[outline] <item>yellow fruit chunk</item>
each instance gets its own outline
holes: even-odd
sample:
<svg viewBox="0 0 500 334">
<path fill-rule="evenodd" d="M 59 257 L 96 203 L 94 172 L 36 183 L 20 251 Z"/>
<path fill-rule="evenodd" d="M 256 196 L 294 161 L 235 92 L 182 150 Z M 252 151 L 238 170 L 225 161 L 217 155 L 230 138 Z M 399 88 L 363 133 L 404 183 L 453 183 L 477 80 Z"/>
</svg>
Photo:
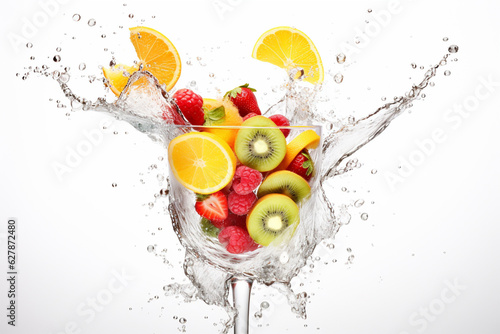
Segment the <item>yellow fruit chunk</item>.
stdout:
<svg viewBox="0 0 500 334">
<path fill-rule="evenodd" d="M 139 59 L 139 64 L 132 67 L 124 65 L 116 65 L 111 68 L 103 68 L 104 75 L 111 89 L 115 95 L 119 95 L 125 86 L 128 79 L 126 74 L 123 73 L 124 70 L 130 74 L 140 69 L 152 73 L 158 80 L 161 84 L 165 84 L 167 91 L 173 88 L 180 76 L 181 70 L 181 59 L 175 47 L 168 38 L 159 32 L 151 28 L 145 27 L 135 27 L 130 29 L 130 38 Z"/>
<path fill-rule="evenodd" d="M 260 36 L 255 45 L 252 53 L 252 57 L 261 61 L 268 62 L 285 69 L 288 71 L 296 67 L 301 67 L 304 71 L 306 76 L 303 80 L 315 84 L 323 83 L 324 77 L 324 70 L 320 55 L 313 42 L 306 34 L 299 30 L 291 27 L 281 26 L 269 30 Z"/>
<path fill-rule="evenodd" d="M 201 132 L 191 132 L 179 136 L 173 139 L 168 146 L 168 152 L 169 164 L 172 172 L 175 177 L 182 185 L 196 193 L 203 194 L 210 194 L 218 191 L 224 188 L 233 178 L 236 167 L 236 158 L 233 152 L 227 143 L 213 134 Z"/>
<path fill-rule="evenodd" d="M 203 131 L 211 133 L 216 135 L 228 143 L 229 146 L 234 150 L 234 145 L 238 129 L 225 129 L 217 128 L 216 126 L 240 126 L 243 122 L 242 118 L 239 113 L 237 107 L 230 101 L 226 99 L 219 100 L 211 99 L 203 99 L 203 106 L 206 115 L 209 115 L 211 111 L 220 107 L 223 106 L 225 115 L 221 119 L 206 123 L 206 125 L 213 126 L 213 128 L 204 128 Z"/>
<path fill-rule="evenodd" d="M 282 170 L 286 169 L 294 159 L 304 148 L 311 149 L 316 149 L 320 142 L 320 136 L 313 130 L 306 130 L 300 134 L 287 144 L 286 153 L 284 158 L 278 167 L 276 167 L 275 171 Z"/>
</svg>

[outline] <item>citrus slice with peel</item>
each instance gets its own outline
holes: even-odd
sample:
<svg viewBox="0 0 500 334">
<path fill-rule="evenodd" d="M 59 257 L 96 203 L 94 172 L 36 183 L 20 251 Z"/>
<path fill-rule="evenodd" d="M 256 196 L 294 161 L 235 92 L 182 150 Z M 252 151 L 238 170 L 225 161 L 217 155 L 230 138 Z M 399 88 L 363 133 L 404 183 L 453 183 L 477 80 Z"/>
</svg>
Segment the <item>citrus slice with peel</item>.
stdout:
<svg viewBox="0 0 500 334">
<path fill-rule="evenodd" d="M 305 78 L 302 80 L 315 84 L 323 83 L 324 77 L 324 70 L 320 55 L 313 42 L 306 34 L 299 30 L 291 27 L 281 26 L 269 30 L 260 36 L 255 45 L 252 53 L 252 57 L 258 60 L 271 63 L 287 70 L 287 72 L 294 68 L 299 67 L 304 70 Z"/>
<path fill-rule="evenodd" d="M 234 175 L 236 167 L 236 158 L 233 152 L 227 143 L 214 134 L 202 132 L 191 132 L 179 136 L 173 139 L 168 146 L 168 157 L 171 170 L 178 182 L 188 189 L 200 194 L 210 194 L 218 191 L 225 187 L 232 179 Z"/>
<path fill-rule="evenodd" d="M 320 136 L 313 130 L 306 130 L 300 134 L 287 144 L 285 156 L 280 164 L 273 171 L 283 170 L 287 168 L 294 159 L 304 148 L 309 149 L 313 149 L 317 148 L 320 142 Z"/>
<path fill-rule="evenodd" d="M 171 90 L 179 79 L 181 71 L 181 59 L 175 47 L 169 39 L 159 32 L 151 28 L 139 26 L 130 28 L 130 38 L 139 59 L 138 64 L 133 66 L 117 65 L 111 68 L 103 68 L 103 72 L 110 88 L 115 95 L 119 95 L 125 86 L 127 79 L 127 75 L 124 71 L 130 74 L 140 69 L 151 73 L 157 78 L 160 84 L 165 84 L 166 90 Z"/>
</svg>

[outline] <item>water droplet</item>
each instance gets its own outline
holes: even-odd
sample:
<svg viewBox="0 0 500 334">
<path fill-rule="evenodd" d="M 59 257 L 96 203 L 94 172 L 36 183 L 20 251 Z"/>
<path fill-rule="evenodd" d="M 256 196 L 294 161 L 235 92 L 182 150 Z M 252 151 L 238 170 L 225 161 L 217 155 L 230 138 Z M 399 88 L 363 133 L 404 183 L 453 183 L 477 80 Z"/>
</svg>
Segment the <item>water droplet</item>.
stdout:
<svg viewBox="0 0 500 334">
<path fill-rule="evenodd" d="M 186 63 L 188 65 L 192 65 L 192 64 L 191 60 L 187 60 Z"/>
<path fill-rule="evenodd" d="M 337 63 L 342 64 L 344 63 L 346 59 L 346 55 L 342 53 L 338 53 L 336 58 L 337 62 Z"/>
<path fill-rule="evenodd" d="M 269 304 L 267 301 L 263 301 L 260 305 L 260 306 L 262 309 L 266 309 L 269 308 L 270 305 Z"/>
<path fill-rule="evenodd" d="M 179 321 L 181 324 L 184 324 L 188 321 L 184 318 L 180 318 Z"/>
<path fill-rule="evenodd" d="M 447 42 L 445 41 L 448 41 L 448 37 L 444 37 L 443 40 L 443 41 Z"/>
<path fill-rule="evenodd" d="M 453 45 L 449 46 L 448 50 L 450 53 L 454 53 L 458 52 L 459 48 L 457 45 Z"/>
<path fill-rule="evenodd" d="M 35 58 L 36 57 L 32 56 L 31 55 L 30 60 L 35 60 Z"/>
<path fill-rule="evenodd" d="M 433 86 L 434 88 L 435 84 L 434 82 L 430 82 L 429 84 L 432 88 Z"/>
<path fill-rule="evenodd" d="M 376 169 L 372 169 L 371 172 L 371 174 L 376 174 L 377 172 L 377 170 Z"/>
<path fill-rule="evenodd" d="M 343 76 L 341 73 L 337 73 L 334 77 L 334 81 L 339 84 L 342 82 L 344 77 Z"/>
<path fill-rule="evenodd" d="M 210 73 L 209 76 L 209 77 L 214 78 L 215 74 L 214 76 L 214 73 Z"/>
<path fill-rule="evenodd" d="M 161 189 L 160 191 L 160 195 L 164 196 L 168 195 L 169 191 L 168 189 Z"/>
<path fill-rule="evenodd" d="M 368 219 L 368 214 L 366 213 L 362 213 L 361 215 L 361 219 L 365 221 Z"/>
<path fill-rule="evenodd" d="M 82 17 L 78 14 L 74 14 L 72 17 L 73 20 L 75 21 L 79 21 L 81 18 Z"/>
<path fill-rule="evenodd" d="M 26 46 L 28 48 L 32 48 L 33 46 L 33 44 L 31 43 L 27 43 Z"/>
<path fill-rule="evenodd" d="M 346 193 L 347 189 L 346 187 L 342 187 L 341 189 L 344 193 L 345 191 Z"/>
<path fill-rule="evenodd" d="M 382 97 L 381 98 L 382 101 L 386 101 L 386 97 L 384 96 Z"/>
<path fill-rule="evenodd" d="M 350 116 L 348 117 L 348 121 L 350 124 L 354 124 L 355 122 L 355 117 L 354 116 Z"/>
<path fill-rule="evenodd" d="M 257 320 L 258 319 L 262 318 L 262 312 L 259 311 L 255 313 L 254 316 Z"/>
<path fill-rule="evenodd" d="M 279 259 L 282 264 L 284 264 L 288 262 L 289 260 L 289 256 L 287 252 L 282 252 Z"/>
<path fill-rule="evenodd" d="M 69 81 L 70 77 L 71 76 L 67 73 L 61 73 L 61 75 L 59 77 L 58 81 L 62 83 L 67 83 Z"/>
<path fill-rule="evenodd" d="M 190 80 L 190 86 L 192 87 L 196 86 L 196 81 L 192 80 L 191 82 Z"/>
<path fill-rule="evenodd" d="M 102 33 L 101 38 L 106 38 L 106 36 L 107 35 L 103 34 Z"/>
<path fill-rule="evenodd" d="M 199 61 L 203 60 L 202 59 L 202 57 L 199 56 L 195 58 L 198 60 Z"/>
<path fill-rule="evenodd" d="M 129 14 L 128 17 L 132 19 L 133 17 L 134 19 L 134 14 Z"/>
<path fill-rule="evenodd" d="M 414 70 L 415 69 L 417 68 L 417 65 L 414 63 L 412 63 L 411 66 Z"/>
<path fill-rule="evenodd" d="M 451 71 L 447 70 L 445 71 L 444 72 L 445 77 L 446 76 L 450 76 L 451 75 Z"/>
<path fill-rule="evenodd" d="M 84 63 L 80 63 L 79 66 L 79 70 L 83 71 L 84 70 L 86 69 L 86 64 Z"/>
<path fill-rule="evenodd" d="M 91 28 L 92 27 L 96 25 L 96 20 L 94 19 L 89 19 L 88 24 Z"/>
<path fill-rule="evenodd" d="M 370 13 L 372 12 L 372 9 L 368 9 L 367 12 Z"/>
<path fill-rule="evenodd" d="M 358 208 L 362 206 L 365 202 L 363 199 L 361 199 L 357 200 L 354 204 L 354 206 Z"/>
<path fill-rule="evenodd" d="M 116 183 L 112 183 L 112 187 L 117 187 L 117 184 Z"/>
<path fill-rule="evenodd" d="M 155 246 L 154 245 L 151 245 L 147 246 L 147 251 L 151 253 L 152 252 L 155 250 Z"/>
<path fill-rule="evenodd" d="M 424 94 L 423 92 L 421 95 L 422 98 L 425 98 L 426 96 L 425 92 Z"/>
</svg>

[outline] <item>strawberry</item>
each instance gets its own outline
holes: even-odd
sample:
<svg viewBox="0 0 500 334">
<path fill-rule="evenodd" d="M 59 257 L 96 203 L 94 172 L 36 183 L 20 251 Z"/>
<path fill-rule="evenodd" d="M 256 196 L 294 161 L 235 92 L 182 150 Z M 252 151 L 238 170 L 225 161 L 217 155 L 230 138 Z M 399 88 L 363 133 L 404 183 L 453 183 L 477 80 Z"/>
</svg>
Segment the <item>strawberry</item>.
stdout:
<svg viewBox="0 0 500 334">
<path fill-rule="evenodd" d="M 201 96 L 195 93 L 189 89 L 180 89 L 174 93 L 173 98 L 176 102 L 183 115 L 188 122 L 193 125 L 204 125 L 205 118 L 203 107 L 203 100 Z"/>
<path fill-rule="evenodd" d="M 235 104 L 238 109 L 240 116 L 243 117 L 250 113 L 254 113 L 258 115 L 262 115 L 261 114 L 256 98 L 253 92 L 256 92 L 256 89 L 250 88 L 248 83 L 237 87 L 232 90 L 227 92 L 224 97 L 228 98 Z"/>
<path fill-rule="evenodd" d="M 287 118 L 284 116 L 280 114 L 276 114 L 269 117 L 277 126 L 290 126 L 290 124 Z M 282 133 L 284 134 L 285 138 L 287 137 L 290 131 L 290 129 L 281 129 Z"/>
<path fill-rule="evenodd" d="M 217 192 L 212 194 L 206 195 L 196 194 L 196 200 L 195 208 L 198 214 L 203 217 L 211 221 L 221 221 L 225 220 L 228 216 L 228 208 L 227 199 L 221 190 Z"/>
<path fill-rule="evenodd" d="M 307 150 L 308 149 L 304 149 L 294 158 L 288 167 L 287 170 L 291 171 L 303 177 L 306 181 L 310 180 L 313 174 L 314 170 L 314 164 Z"/>
</svg>

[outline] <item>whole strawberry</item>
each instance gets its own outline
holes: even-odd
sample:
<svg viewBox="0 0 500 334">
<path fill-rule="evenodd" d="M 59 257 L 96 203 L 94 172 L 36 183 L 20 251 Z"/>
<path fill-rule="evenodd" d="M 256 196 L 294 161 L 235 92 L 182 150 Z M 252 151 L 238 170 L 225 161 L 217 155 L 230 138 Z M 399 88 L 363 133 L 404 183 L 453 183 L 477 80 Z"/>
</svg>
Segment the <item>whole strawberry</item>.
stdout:
<svg viewBox="0 0 500 334">
<path fill-rule="evenodd" d="M 257 115 L 261 115 L 255 95 L 254 96 L 255 89 L 249 87 L 249 83 L 237 87 L 232 90 L 227 92 L 224 96 L 230 99 L 238 109 L 240 116 L 243 117 L 250 113 L 254 113 Z"/>
<path fill-rule="evenodd" d="M 288 170 L 297 174 L 304 178 L 307 181 L 309 181 L 313 175 L 314 171 L 314 164 L 307 150 L 308 149 L 304 149 L 295 157 L 290 164 L 287 169 Z"/>
<path fill-rule="evenodd" d="M 203 109 L 203 100 L 201 96 L 195 93 L 189 89 L 180 89 L 174 93 L 173 98 L 176 102 L 183 115 L 190 124 L 195 125 L 203 125 L 205 120 L 204 117 L 205 117 Z"/>
</svg>

